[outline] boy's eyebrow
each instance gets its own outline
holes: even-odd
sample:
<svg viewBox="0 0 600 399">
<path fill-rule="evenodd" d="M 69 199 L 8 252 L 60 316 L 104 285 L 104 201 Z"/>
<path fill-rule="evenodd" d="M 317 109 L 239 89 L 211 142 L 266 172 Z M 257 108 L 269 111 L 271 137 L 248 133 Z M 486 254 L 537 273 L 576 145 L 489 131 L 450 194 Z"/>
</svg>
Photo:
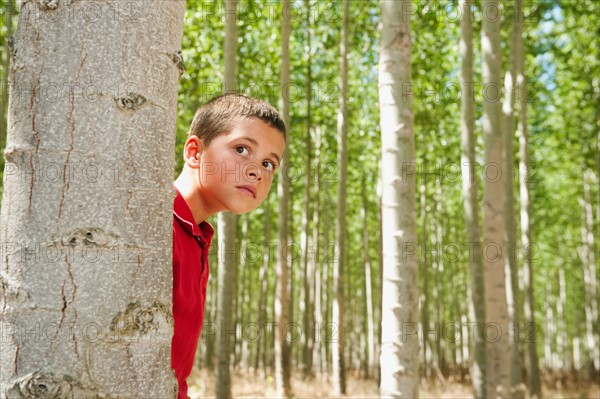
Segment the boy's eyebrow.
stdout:
<svg viewBox="0 0 600 399">
<path fill-rule="evenodd" d="M 248 141 L 253 144 L 257 146 L 258 146 L 259 143 L 255 140 L 252 138 L 244 136 L 239 138 L 240 139 Z M 269 154 L 276 158 L 277 162 L 279 163 L 281 162 L 280 158 L 276 153 L 272 152 Z"/>
</svg>

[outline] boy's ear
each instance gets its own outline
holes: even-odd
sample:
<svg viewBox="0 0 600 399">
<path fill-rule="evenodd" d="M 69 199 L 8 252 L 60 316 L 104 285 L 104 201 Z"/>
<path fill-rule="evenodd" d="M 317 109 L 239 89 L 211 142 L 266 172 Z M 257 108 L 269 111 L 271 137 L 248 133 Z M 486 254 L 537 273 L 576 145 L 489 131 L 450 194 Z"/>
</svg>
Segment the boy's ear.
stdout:
<svg viewBox="0 0 600 399">
<path fill-rule="evenodd" d="M 184 146 L 184 158 L 185 164 L 192 168 L 198 168 L 200 164 L 200 159 L 202 154 L 204 150 L 204 145 L 200 138 L 196 136 L 190 136 L 187 140 Z"/>
</svg>

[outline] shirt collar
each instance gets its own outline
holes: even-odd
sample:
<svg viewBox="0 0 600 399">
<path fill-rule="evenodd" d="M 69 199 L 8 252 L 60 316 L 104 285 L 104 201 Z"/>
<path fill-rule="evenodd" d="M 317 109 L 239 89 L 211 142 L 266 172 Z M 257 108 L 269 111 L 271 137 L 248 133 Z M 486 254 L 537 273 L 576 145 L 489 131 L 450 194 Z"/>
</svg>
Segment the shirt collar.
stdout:
<svg viewBox="0 0 600 399">
<path fill-rule="evenodd" d="M 214 234 L 214 229 L 210 223 L 204 221 L 197 225 L 194 220 L 192 212 L 188 204 L 179 191 L 175 186 L 173 186 L 176 192 L 176 196 L 174 201 L 173 214 L 181 223 L 184 228 L 191 234 L 197 237 L 202 247 L 209 245 Z"/>
</svg>

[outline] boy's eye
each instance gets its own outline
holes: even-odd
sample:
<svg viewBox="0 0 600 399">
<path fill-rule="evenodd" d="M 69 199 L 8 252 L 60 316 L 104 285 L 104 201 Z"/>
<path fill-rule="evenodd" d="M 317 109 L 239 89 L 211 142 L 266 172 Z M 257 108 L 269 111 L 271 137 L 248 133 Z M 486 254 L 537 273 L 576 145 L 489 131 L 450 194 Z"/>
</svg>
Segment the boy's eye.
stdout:
<svg viewBox="0 0 600 399">
<path fill-rule="evenodd" d="M 273 162 L 269 161 L 263 161 L 262 164 L 262 166 L 266 168 L 269 171 L 273 171 L 275 168 L 275 164 Z"/>
<path fill-rule="evenodd" d="M 244 146 L 236 146 L 235 149 L 236 152 L 242 155 L 247 155 L 248 153 L 248 149 Z"/>
</svg>

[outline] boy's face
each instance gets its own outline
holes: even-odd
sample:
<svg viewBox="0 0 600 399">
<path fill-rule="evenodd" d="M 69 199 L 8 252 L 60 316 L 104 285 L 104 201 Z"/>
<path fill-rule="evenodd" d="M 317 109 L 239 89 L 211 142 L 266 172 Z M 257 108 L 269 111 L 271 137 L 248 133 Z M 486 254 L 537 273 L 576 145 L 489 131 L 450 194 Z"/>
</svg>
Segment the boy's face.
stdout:
<svg viewBox="0 0 600 399">
<path fill-rule="evenodd" d="M 285 142 L 281 132 L 258 119 L 252 118 L 246 118 L 239 121 L 229 134 L 223 134 L 216 137 L 206 147 L 200 142 L 197 158 L 200 162 L 197 172 L 198 184 L 200 188 L 202 197 L 216 206 L 237 214 L 245 213 L 255 209 L 263 202 L 269 192 L 274 176 L 275 170 L 279 167 L 285 147 Z"/>
</svg>

